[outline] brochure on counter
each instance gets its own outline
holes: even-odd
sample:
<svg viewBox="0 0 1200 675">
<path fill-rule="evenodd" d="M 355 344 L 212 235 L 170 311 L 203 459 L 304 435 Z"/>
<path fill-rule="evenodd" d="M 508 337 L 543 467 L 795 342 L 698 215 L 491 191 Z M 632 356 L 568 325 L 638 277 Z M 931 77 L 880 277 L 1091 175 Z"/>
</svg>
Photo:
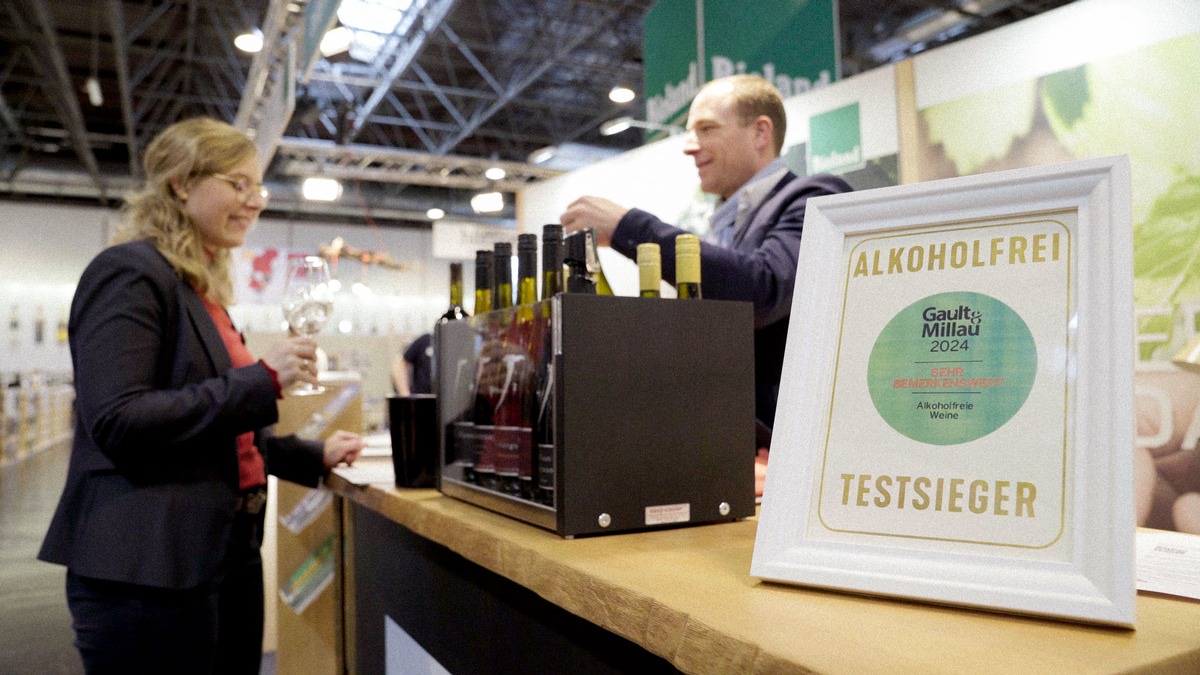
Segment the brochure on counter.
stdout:
<svg viewBox="0 0 1200 675">
<path fill-rule="evenodd" d="M 1139 531 L 1137 535 L 1137 587 L 1139 591 L 1155 592 L 1191 598 L 1200 599 L 1200 536 L 1168 531 Z"/>
</svg>

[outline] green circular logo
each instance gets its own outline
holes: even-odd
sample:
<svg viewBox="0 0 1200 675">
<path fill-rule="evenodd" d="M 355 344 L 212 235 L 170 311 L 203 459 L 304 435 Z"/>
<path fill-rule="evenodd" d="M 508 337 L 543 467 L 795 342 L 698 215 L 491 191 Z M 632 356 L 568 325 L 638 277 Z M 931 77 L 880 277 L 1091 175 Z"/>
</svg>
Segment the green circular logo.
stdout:
<svg viewBox="0 0 1200 675">
<path fill-rule="evenodd" d="M 976 440 L 998 429 L 1012 418 L 1028 398 L 1037 371 L 1037 353 L 1033 337 L 1024 320 L 1006 304 L 988 295 L 970 292 L 950 292 L 929 296 L 903 309 L 887 323 L 874 344 L 868 364 L 868 387 L 875 409 L 892 428 L 912 440 L 937 445 L 952 445 Z"/>
</svg>

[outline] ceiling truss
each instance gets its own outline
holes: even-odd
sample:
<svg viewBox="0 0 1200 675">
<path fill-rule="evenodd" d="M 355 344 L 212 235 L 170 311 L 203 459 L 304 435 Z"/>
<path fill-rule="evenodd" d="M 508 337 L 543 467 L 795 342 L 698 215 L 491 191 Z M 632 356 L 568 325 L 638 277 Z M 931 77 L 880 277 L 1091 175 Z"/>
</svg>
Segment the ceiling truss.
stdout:
<svg viewBox="0 0 1200 675">
<path fill-rule="evenodd" d="M 621 105 L 607 100 L 608 89 L 619 84 L 641 89 L 641 21 L 655 0 L 414 0 L 395 30 L 381 36 L 383 55 L 368 64 L 343 55 L 323 58 L 303 35 L 313 16 L 333 21 L 331 0 L 11 0 L 0 4 L 0 195 L 21 196 L 58 195 L 110 204 L 138 178 L 140 154 L 152 137 L 173 121 L 200 114 L 225 119 L 253 133 L 268 164 L 265 178 L 278 196 L 269 207 L 282 213 L 305 212 L 294 185 L 301 176 L 320 174 L 351 180 L 365 203 L 407 219 L 428 204 L 447 205 L 453 216 L 475 218 L 466 203 L 471 190 L 513 191 L 557 172 L 525 162 L 531 151 L 567 143 L 609 154 L 637 146 L 637 134 L 599 135 L 600 123 L 618 116 L 644 117 L 640 103 Z M 868 0 L 839 0 L 843 75 L 850 75 L 936 44 L 1066 4 L 1067 0 Z M 261 27 L 265 49 L 250 57 L 234 48 L 232 38 L 252 26 Z M 84 84 L 96 77 L 103 101 L 91 104 Z M 482 172 L 495 164 L 506 169 L 505 179 L 489 182 Z M 295 108 L 282 105 L 281 93 L 295 86 Z M 942 32 L 916 38 L 920 28 L 932 25 Z"/>
</svg>

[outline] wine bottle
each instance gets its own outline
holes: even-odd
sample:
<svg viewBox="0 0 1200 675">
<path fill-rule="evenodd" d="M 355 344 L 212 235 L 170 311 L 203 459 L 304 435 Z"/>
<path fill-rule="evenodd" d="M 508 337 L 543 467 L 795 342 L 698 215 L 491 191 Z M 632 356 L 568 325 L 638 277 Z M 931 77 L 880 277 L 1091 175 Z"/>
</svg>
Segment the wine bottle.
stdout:
<svg viewBox="0 0 1200 675">
<path fill-rule="evenodd" d="M 530 452 L 531 430 L 527 425 L 526 400 L 531 394 L 527 373 L 532 368 L 528 354 L 521 340 L 521 311 L 498 312 L 491 318 L 481 349 L 481 369 L 480 386 L 490 407 L 491 423 L 476 470 L 485 487 L 510 494 L 518 493 L 521 457 Z M 513 309 L 512 248 L 510 242 L 495 243 L 495 310 Z"/>
<path fill-rule="evenodd" d="M 59 316 L 56 331 L 56 341 L 60 344 L 67 344 L 69 337 L 67 311 L 66 309 L 61 309 Z"/>
<path fill-rule="evenodd" d="M 469 316 L 463 306 L 463 267 L 461 262 L 452 262 L 450 266 L 450 308 L 439 318 L 439 323 L 450 321 L 463 320 Z"/>
<path fill-rule="evenodd" d="M 588 270 L 596 284 L 596 293 L 599 295 L 605 295 L 612 296 L 614 294 L 604 274 L 599 258 L 597 245 L 594 230 L 589 228 L 585 232 L 585 241 L 586 245 Z"/>
<path fill-rule="evenodd" d="M 513 290 L 511 265 L 512 251 L 512 243 L 504 242 L 499 242 L 494 245 L 494 270 L 493 303 L 494 309 L 505 309 L 513 306 Z"/>
<path fill-rule="evenodd" d="M 518 297 L 516 302 L 520 305 L 526 305 L 534 303 L 538 299 L 537 292 L 537 257 L 538 247 L 536 234 L 527 233 L 518 235 L 518 284 L 517 289 Z"/>
<path fill-rule="evenodd" d="M 499 242 L 494 245 L 494 265 L 493 308 L 496 313 L 487 322 L 480 351 L 478 391 L 486 410 L 478 410 L 477 430 L 482 440 L 482 448 L 475 469 L 477 482 L 488 489 L 504 490 L 511 477 L 515 483 L 515 461 L 510 458 L 516 453 L 514 437 L 507 429 L 511 427 L 512 411 L 508 405 L 516 358 L 509 334 L 510 312 L 499 312 L 513 307 L 512 260 L 512 244 L 507 242 Z"/>
<path fill-rule="evenodd" d="M 484 439 L 491 431 L 491 408 L 485 390 L 485 367 L 490 357 L 485 349 L 478 356 L 472 407 L 468 418 L 454 425 L 454 442 L 462 468 L 464 481 L 483 485 L 494 473 L 481 474 L 477 469 L 482 459 Z M 481 317 L 492 311 L 493 286 L 495 282 L 494 267 L 495 256 L 492 250 L 477 250 L 475 262 L 475 293 L 474 316 Z M 485 348 L 489 334 L 487 328 L 482 328 Z M 477 319 L 477 326 L 484 327 L 488 325 Z"/>
<path fill-rule="evenodd" d="M 476 316 L 489 312 L 492 308 L 492 286 L 494 282 L 494 256 L 492 252 L 479 249 L 476 253 L 475 270 L 475 303 L 474 312 Z"/>
<path fill-rule="evenodd" d="M 566 292 L 576 294 L 596 294 L 596 285 L 587 268 L 587 245 L 585 231 L 578 231 L 567 235 L 564 239 L 564 261 L 567 271 Z"/>
<path fill-rule="evenodd" d="M 541 353 L 541 342 L 534 337 L 537 327 L 537 234 L 527 233 L 518 236 L 517 254 L 518 260 L 518 302 L 512 323 L 507 327 L 505 357 L 507 390 L 495 413 L 499 452 L 497 457 L 496 470 L 501 490 L 508 494 L 532 500 L 536 463 L 533 448 L 533 424 L 535 412 L 537 363 Z"/>
<path fill-rule="evenodd" d="M 659 244 L 654 243 L 642 243 L 637 246 L 637 261 L 639 272 L 640 297 L 656 298 L 660 297 L 661 271 L 661 256 Z"/>
<path fill-rule="evenodd" d="M 34 333 L 34 343 L 39 345 L 44 342 L 45 334 L 45 318 L 43 306 L 38 305 L 35 310 Z"/>
<path fill-rule="evenodd" d="M 571 233 L 564 238 L 564 259 L 568 272 L 566 292 L 571 293 L 582 293 L 606 295 L 614 295 L 606 279 L 599 260 L 594 230 L 589 228 Z"/>
<path fill-rule="evenodd" d="M 563 272 L 564 262 L 563 228 L 557 224 L 548 224 L 543 227 L 542 242 L 542 285 L 541 300 L 548 300 L 564 290 Z"/>
<path fill-rule="evenodd" d="M 462 263 L 450 263 L 450 309 L 446 310 L 434 325 L 432 339 L 433 352 L 430 361 L 430 381 L 433 393 L 438 394 L 438 354 L 439 350 L 438 339 L 439 325 L 453 321 L 459 321 L 470 316 L 462 305 Z"/>
<path fill-rule="evenodd" d="M 676 262 L 675 266 L 676 286 L 679 299 L 701 299 L 701 291 L 700 244 L 699 239 L 695 234 L 681 234 L 676 236 L 675 250 Z"/>
<path fill-rule="evenodd" d="M 542 244 L 542 270 L 543 278 L 541 312 L 539 326 L 541 334 L 542 348 L 541 357 L 538 362 L 537 393 L 534 433 L 536 447 L 534 500 L 545 505 L 555 507 L 556 477 L 554 395 L 554 360 L 552 349 L 551 300 L 564 290 L 564 262 L 563 227 L 557 224 L 548 224 L 543 227 Z"/>
</svg>

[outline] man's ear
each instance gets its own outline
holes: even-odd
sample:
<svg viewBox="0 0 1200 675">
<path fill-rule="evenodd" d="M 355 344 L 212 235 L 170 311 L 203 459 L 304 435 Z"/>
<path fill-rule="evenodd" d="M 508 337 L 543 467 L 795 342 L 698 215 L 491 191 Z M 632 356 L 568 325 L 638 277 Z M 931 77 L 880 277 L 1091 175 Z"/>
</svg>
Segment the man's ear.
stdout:
<svg viewBox="0 0 1200 675">
<path fill-rule="evenodd" d="M 774 142 L 773 123 L 769 117 L 765 115 L 761 115 L 754 120 L 755 132 L 755 144 L 757 149 L 773 150 L 774 146 Z"/>
</svg>

